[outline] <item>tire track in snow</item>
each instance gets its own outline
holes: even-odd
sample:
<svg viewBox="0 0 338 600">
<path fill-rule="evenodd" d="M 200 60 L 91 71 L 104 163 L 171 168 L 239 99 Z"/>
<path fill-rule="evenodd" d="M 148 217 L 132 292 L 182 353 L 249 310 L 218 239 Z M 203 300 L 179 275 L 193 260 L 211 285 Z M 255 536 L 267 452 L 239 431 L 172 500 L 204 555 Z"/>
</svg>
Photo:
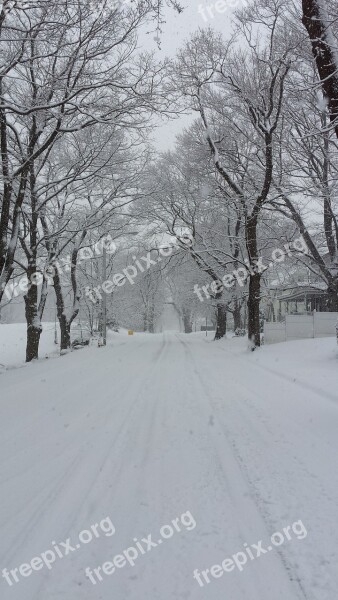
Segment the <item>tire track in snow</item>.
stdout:
<svg viewBox="0 0 338 600">
<path fill-rule="evenodd" d="M 62 476 L 60 481 L 48 491 L 48 494 L 34 511 L 34 515 L 29 519 L 24 529 L 20 529 L 14 542 L 7 552 L 6 560 L 12 560 L 19 564 L 23 561 L 19 558 L 14 560 L 18 550 L 25 546 L 25 542 L 29 539 L 30 545 L 34 545 L 34 538 L 31 534 L 35 531 L 39 538 L 39 530 L 43 529 L 41 522 L 43 516 L 47 526 L 51 521 L 57 524 L 60 511 L 60 496 L 65 509 L 69 511 L 66 530 L 53 534 L 53 538 L 66 539 L 70 530 L 77 525 L 79 530 L 81 529 L 79 514 L 83 505 L 87 504 L 91 489 L 94 490 L 112 453 L 127 429 L 131 415 L 135 410 L 145 384 L 151 376 L 154 368 L 160 360 L 165 347 L 165 343 L 163 340 L 160 349 L 155 351 L 151 348 L 152 356 L 149 370 L 143 376 L 141 386 L 139 380 L 131 383 L 129 378 L 118 393 L 129 391 L 132 402 L 122 423 L 121 427 L 113 441 L 108 443 L 108 449 L 105 444 L 99 460 L 95 459 L 92 465 L 92 477 L 88 478 L 88 464 L 92 455 L 92 449 L 85 450 L 81 447 L 74 461 L 66 474 Z M 30 595 L 25 596 L 25 600 L 38 598 L 45 582 L 38 582 L 36 573 L 34 577 L 20 584 L 30 583 Z M 113 405 L 107 414 L 107 420 L 114 415 L 115 406 Z M 94 436 L 93 443 L 101 438 L 101 431 Z M 124 441 L 126 447 L 131 444 L 125 436 Z M 45 581 L 49 578 L 49 573 L 43 573 Z M 79 503 L 74 505 L 74 497 L 79 499 Z M 54 511 L 55 517 L 50 518 Z M 68 509 L 73 505 L 73 511 Z M 27 553 L 30 557 L 28 546 Z M 31 552 L 32 557 L 35 552 Z"/>
<path fill-rule="evenodd" d="M 241 512 L 243 519 L 247 523 L 244 527 L 240 523 L 240 527 L 243 539 L 254 538 L 253 534 L 247 535 L 251 528 L 251 523 L 247 516 L 248 505 L 247 501 L 243 502 L 243 495 L 237 491 L 234 496 L 231 487 L 241 479 L 245 489 L 249 492 L 246 496 L 254 507 L 259 521 L 261 521 L 265 531 L 265 537 L 268 538 L 271 534 L 272 529 L 271 524 L 271 520 L 267 512 L 263 507 L 262 499 L 257 494 L 257 490 L 253 488 L 252 483 L 247 476 L 247 472 L 239 454 L 235 447 L 229 443 L 229 432 L 226 427 L 223 420 L 220 419 L 220 425 L 214 421 L 213 426 L 208 429 L 209 435 L 219 459 L 219 464 L 230 487 L 229 493 L 233 506 L 235 515 L 239 506 L 243 505 Z M 280 548 L 275 547 L 276 555 L 280 560 L 280 565 L 289 583 L 293 586 L 289 591 L 295 593 L 299 599 L 305 600 L 310 600 L 308 595 L 297 575 L 289 564 L 285 555 Z M 220 411 L 215 407 L 210 390 L 201 377 L 195 357 L 189 344 L 182 340 L 177 334 L 177 338 L 189 354 L 194 367 L 194 372 L 205 394 L 205 397 L 209 405 L 211 414 L 216 414 Z M 231 456 L 235 464 L 230 467 L 233 471 L 231 481 L 228 476 L 229 456 Z M 230 451 L 227 455 L 227 460 L 224 459 L 224 449 L 219 441 L 220 436 Z M 264 587 L 260 592 L 262 598 L 264 598 Z M 262 538 L 261 531 L 257 539 Z M 298 589 L 294 589 L 295 582 Z M 211 434 L 212 429 L 216 434 Z M 204 407 L 200 402 L 203 411 Z M 196 395 L 198 398 L 198 388 Z"/>
<path fill-rule="evenodd" d="M 129 457 L 133 452 L 133 444 L 127 434 L 134 420 L 138 428 L 140 421 L 139 417 L 140 401 L 144 393 L 144 388 L 152 378 L 154 370 L 161 361 L 165 348 L 165 340 L 162 340 L 160 347 L 152 354 L 148 371 L 143 375 L 141 385 L 139 379 L 133 382 L 129 381 L 124 385 L 123 392 L 124 396 L 133 399 L 116 437 L 108 446 L 99 461 L 95 460 L 92 468 L 93 478 L 87 485 L 87 493 L 81 496 L 82 500 L 75 513 L 76 517 L 71 523 L 70 528 L 75 528 L 79 530 L 84 521 L 89 523 L 94 516 L 90 511 L 80 512 L 85 506 L 90 505 L 98 513 L 97 498 L 100 497 L 100 505 L 107 501 L 112 501 L 110 514 L 114 517 L 117 513 L 114 508 L 114 500 L 116 503 L 116 491 L 119 487 L 119 483 Z M 39 586 L 36 598 L 44 600 L 47 593 L 50 600 L 61 597 L 64 591 L 64 581 L 56 582 L 56 586 L 50 589 L 50 582 L 46 581 Z M 100 559 L 97 553 L 98 549 L 95 545 L 88 546 L 91 556 L 85 560 L 100 565 Z M 81 561 L 81 554 L 75 554 L 70 557 L 76 564 Z M 82 585 L 78 588 L 79 598 L 83 598 L 85 591 Z M 83 583 L 84 577 L 83 566 L 82 565 L 79 585 Z M 110 417 L 114 418 L 114 407 L 107 416 L 107 422 Z M 105 563 L 107 550 L 103 549 L 101 553 Z M 92 591 L 90 587 L 88 599 L 92 597 Z M 100 438 L 102 432 L 98 432 L 96 439 Z M 111 480 L 111 484 L 107 486 L 107 480 Z M 142 479 L 141 469 L 138 476 Z M 82 475 L 78 478 L 82 480 Z M 74 591 L 71 596 L 74 597 Z M 90 449 L 87 454 L 91 453 Z"/>
</svg>

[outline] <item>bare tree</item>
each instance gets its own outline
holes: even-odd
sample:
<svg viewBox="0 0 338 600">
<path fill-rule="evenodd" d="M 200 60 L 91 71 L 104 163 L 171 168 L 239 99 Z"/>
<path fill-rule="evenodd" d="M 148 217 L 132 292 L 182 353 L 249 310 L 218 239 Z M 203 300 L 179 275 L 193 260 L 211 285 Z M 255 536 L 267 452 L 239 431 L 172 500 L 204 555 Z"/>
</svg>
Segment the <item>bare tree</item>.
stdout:
<svg viewBox="0 0 338 600">
<path fill-rule="evenodd" d="M 239 13 L 238 21 L 241 38 L 247 45 L 248 50 L 232 48 L 232 42 L 226 44 L 210 30 L 200 32 L 192 38 L 180 53 L 175 73 L 185 97 L 190 98 L 191 107 L 199 113 L 205 130 L 205 136 L 216 170 L 224 185 L 227 197 L 238 203 L 244 215 L 246 243 L 249 265 L 248 332 L 253 348 L 260 345 L 260 323 L 259 312 L 261 271 L 257 267 L 259 260 L 258 226 L 261 215 L 270 198 L 274 168 L 275 140 L 279 131 L 285 82 L 290 68 L 289 48 L 279 42 L 278 27 L 283 15 L 283 3 L 270 3 L 255 1 L 249 10 Z M 241 140 L 241 146 L 237 155 L 233 151 L 233 140 Z M 240 181 L 244 166 L 247 170 L 245 185 Z"/>
<path fill-rule="evenodd" d="M 149 112 L 157 110 L 164 99 L 162 94 L 156 95 L 157 85 L 161 80 L 160 68 L 154 66 L 151 55 L 137 55 L 137 30 L 154 15 L 160 20 L 162 1 L 142 0 L 126 5 L 104 2 L 99 11 L 92 11 L 91 5 L 84 0 L 61 0 L 56 3 L 47 0 L 22 6 L 6 0 L 0 14 L 2 61 L 0 68 L 0 132 L 3 185 L 0 224 L 0 301 L 13 271 L 15 253 L 19 237 L 22 208 L 29 183 L 29 178 L 35 160 L 45 160 L 56 142 L 62 137 L 101 124 L 133 128 L 143 128 Z"/>
</svg>

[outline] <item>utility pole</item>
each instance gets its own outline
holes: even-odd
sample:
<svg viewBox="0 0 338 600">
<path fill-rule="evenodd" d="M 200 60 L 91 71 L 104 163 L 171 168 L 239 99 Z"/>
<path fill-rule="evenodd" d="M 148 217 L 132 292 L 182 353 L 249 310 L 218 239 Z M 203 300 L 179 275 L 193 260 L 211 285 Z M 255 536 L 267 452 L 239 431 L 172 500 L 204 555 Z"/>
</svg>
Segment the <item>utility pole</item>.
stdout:
<svg viewBox="0 0 338 600">
<path fill-rule="evenodd" d="M 103 288 L 102 309 L 102 329 L 103 345 L 106 346 L 107 334 L 107 297 L 106 293 Z M 103 282 L 105 282 L 107 278 L 106 269 L 106 264 L 107 260 L 106 253 L 106 249 L 104 246 L 103 251 Z"/>
</svg>

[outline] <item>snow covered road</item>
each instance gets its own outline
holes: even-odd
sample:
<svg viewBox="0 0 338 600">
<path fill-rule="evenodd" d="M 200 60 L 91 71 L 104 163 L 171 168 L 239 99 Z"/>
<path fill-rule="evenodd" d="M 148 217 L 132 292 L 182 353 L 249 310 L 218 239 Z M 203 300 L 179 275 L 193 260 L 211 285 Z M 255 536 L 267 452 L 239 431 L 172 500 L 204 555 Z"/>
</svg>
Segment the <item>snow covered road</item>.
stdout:
<svg viewBox="0 0 338 600">
<path fill-rule="evenodd" d="M 334 600 L 338 586 L 338 555 L 336 534 L 338 518 L 338 396 L 333 388 L 325 390 L 313 385 L 299 355 L 299 378 L 284 375 L 282 362 L 264 361 L 264 351 L 253 355 L 243 351 L 240 340 L 226 340 L 214 345 L 200 335 L 164 334 L 116 338 L 107 348 L 89 348 L 64 357 L 4 373 L 1 377 L 0 423 L 1 429 L 0 477 L 4 491 L 0 501 L 1 547 L 1 568 L 14 569 L 68 538 L 78 539 L 79 532 L 109 516 L 117 531 L 111 536 L 102 535 L 53 563 L 52 569 L 40 568 L 11 585 L 2 577 L 0 595 L 5 600 L 97 600 L 172 600 L 176 599 L 237 600 Z M 181 529 L 136 560 L 135 566 L 123 565 L 94 585 L 85 575 L 86 566 L 95 569 L 151 533 L 157 543 L 161 527 L 189 510 L 197 525 Z M 272 534 L 301 519 L 308 535 L 296 535 L 244 565 L 242 572 L 238 568 L 202 579 L 203 587 L 192 577 L 195 569 L 201 572 L 246 549 L 243 544 L 268 546 Z"/>
</svg>

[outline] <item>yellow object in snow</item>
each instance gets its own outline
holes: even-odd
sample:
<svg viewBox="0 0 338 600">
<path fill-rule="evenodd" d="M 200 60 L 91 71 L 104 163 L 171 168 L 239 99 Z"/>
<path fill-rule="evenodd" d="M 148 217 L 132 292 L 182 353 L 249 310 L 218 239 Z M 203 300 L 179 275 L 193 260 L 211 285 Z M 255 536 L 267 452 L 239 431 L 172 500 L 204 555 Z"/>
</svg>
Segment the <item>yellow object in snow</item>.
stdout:
<svg viewBox="0 0 338 600">
<path fill-rule="evenodd" d="M 128 335 L 130 336 L 134 335 L 134 331 L 132 330 L 128 330 Z"/>
</svg>

